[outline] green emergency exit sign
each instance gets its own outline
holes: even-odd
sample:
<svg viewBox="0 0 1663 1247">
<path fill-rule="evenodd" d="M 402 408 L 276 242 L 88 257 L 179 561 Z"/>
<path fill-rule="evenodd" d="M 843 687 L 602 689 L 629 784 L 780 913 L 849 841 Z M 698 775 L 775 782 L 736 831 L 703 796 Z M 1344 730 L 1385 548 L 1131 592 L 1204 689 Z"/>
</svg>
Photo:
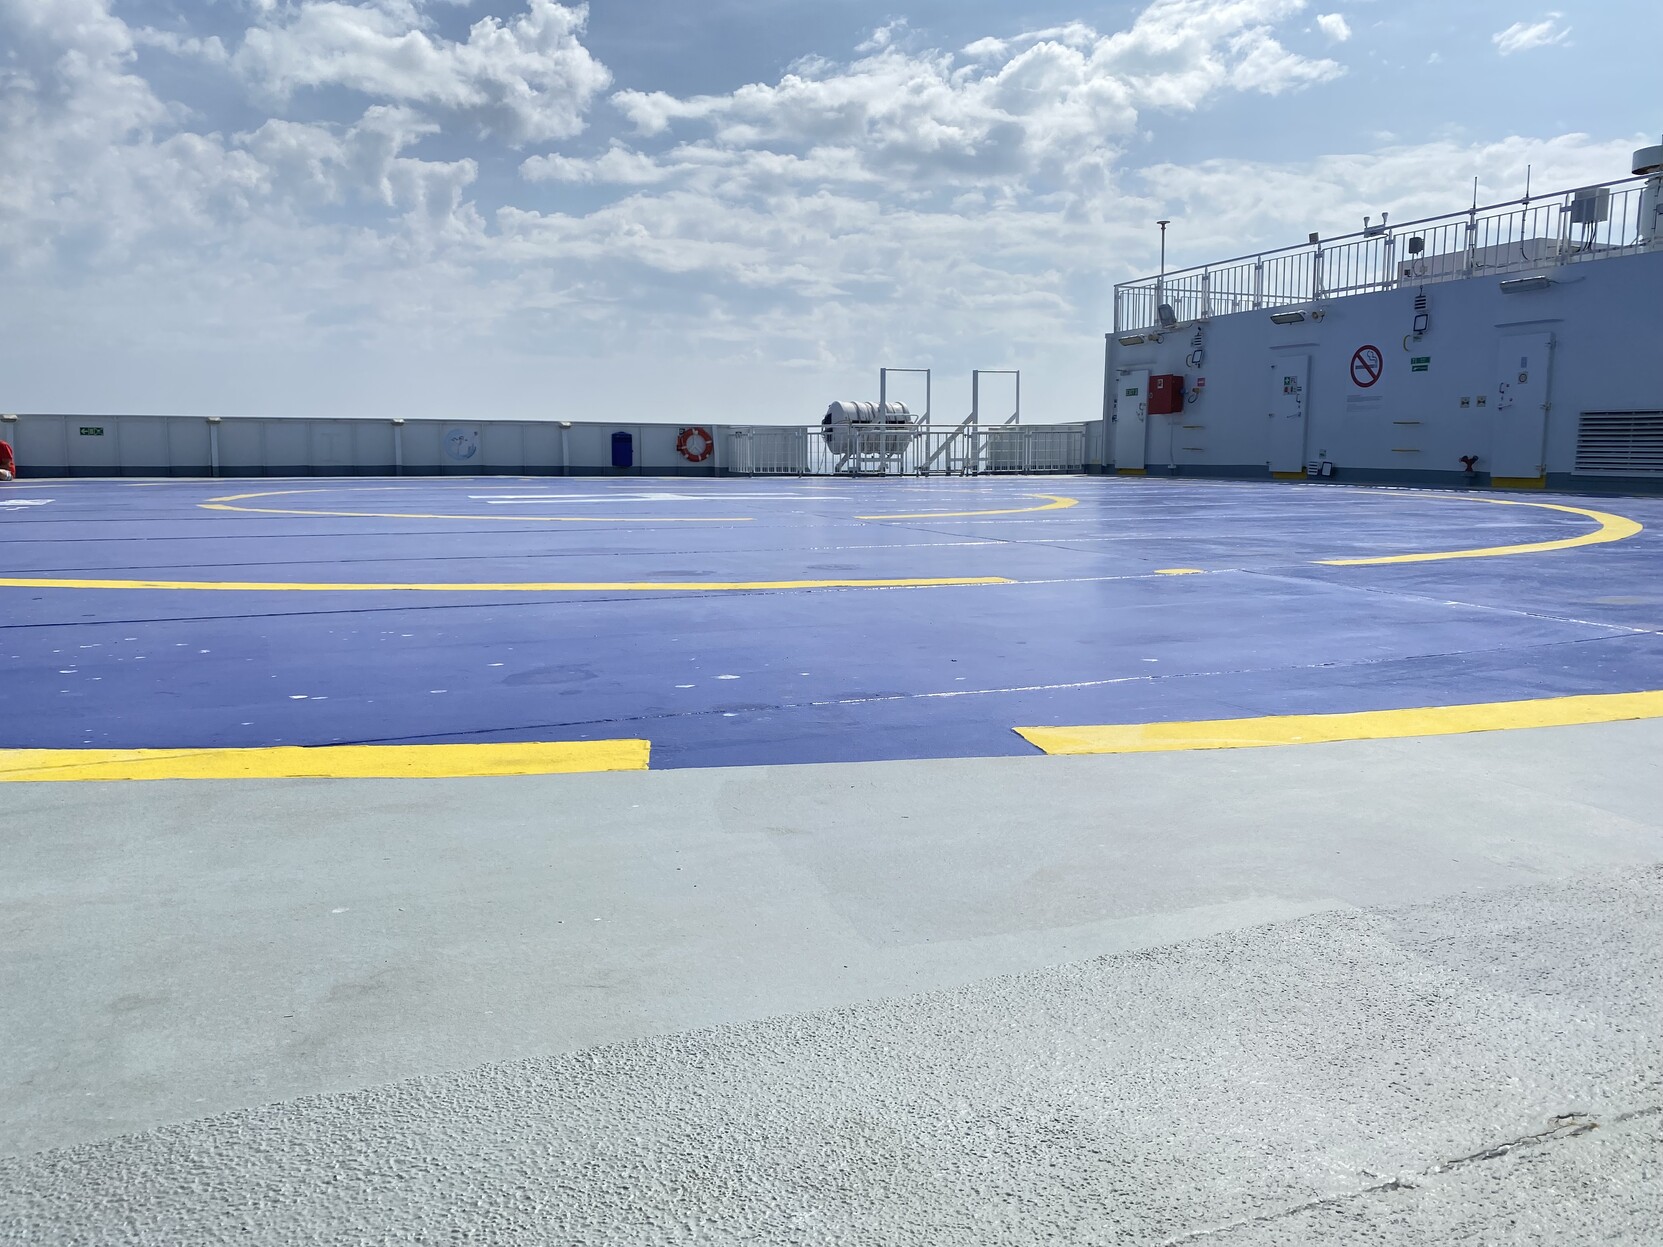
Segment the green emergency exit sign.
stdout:
<svg viewBox="0 0 1663 1247">
<path fill-rule="evenodd" d="M 1430 361 L 1429 355 L 1422 357 L 1411 357 L 1411 372 L 1425 372 L 1429 371 Z"/>
<path fill-rule="evenodd" d="M 104 428 L 101 426 L 79 426 L 79 435 L 85 437 L 100 437 L 104 436 Z"/>
</svg>

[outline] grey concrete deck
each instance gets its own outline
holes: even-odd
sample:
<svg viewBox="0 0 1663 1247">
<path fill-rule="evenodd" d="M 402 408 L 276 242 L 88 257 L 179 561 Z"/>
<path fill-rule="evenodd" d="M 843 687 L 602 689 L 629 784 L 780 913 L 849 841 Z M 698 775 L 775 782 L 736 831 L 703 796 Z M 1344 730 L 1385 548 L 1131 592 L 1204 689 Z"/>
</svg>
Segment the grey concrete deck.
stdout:
<svg viewBox="0 0 1663 1247">
<path fill-rule="evenodd" d="M 492 780 L 13 785 L 0 838 L 0 988 L 0 1241 L 8 1243 L 679 1243 L 1652 1242 L 1663 1214 L 1657 1139 L 1663 1098 L 1663 722 L 1197 754 L 908 762 Z"/>
</svg>

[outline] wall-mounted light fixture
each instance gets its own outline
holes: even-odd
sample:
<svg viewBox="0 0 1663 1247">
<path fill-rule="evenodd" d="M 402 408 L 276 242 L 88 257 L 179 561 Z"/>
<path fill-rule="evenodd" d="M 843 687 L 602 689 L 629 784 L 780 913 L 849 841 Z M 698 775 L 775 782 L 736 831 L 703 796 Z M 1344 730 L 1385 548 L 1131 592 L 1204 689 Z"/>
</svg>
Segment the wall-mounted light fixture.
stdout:
<svg viewBox="0 0 1663 1247">
<path fill-rule="evenodd" d="M 0 422 L 6 422 L 10 423 L 19 421 L 16 413 L 0 413 Z"/>
<path fill-rule="evenodd" d="M 394 426 L 403 426 L 406 421 L 402 418 L 394 418 L 389 422 Z"/>
<path fill-rule="evenodd" d="M 207 417 L 206 422 L 211 425 L 216 425 L 222 423 L 222 418 L 217 416 L 212 417 Z"/>
<path fill-rule="evenodd" d="M 1500 281 L 1500 290 L 1504 293 L 1512 294 L 1547 289 L 1552 283 L 1546 275 L 1537 274 L 1530 276 Z"/>
<path fill-rule="evenodd" d="M 1279 325 L 1291 324 L 1303 322 L 1307 317 L 1304 311 L 1281 311 L 1270 314 L 1272 322 Z"/>
<path fill-rule="evenodd" d="M 1118 344 L 1124 347 L 1129 347 L 1142 344 L 1147 340 L 1144 334 L 1127 334 L 1117 338 Z"/>
</svg>

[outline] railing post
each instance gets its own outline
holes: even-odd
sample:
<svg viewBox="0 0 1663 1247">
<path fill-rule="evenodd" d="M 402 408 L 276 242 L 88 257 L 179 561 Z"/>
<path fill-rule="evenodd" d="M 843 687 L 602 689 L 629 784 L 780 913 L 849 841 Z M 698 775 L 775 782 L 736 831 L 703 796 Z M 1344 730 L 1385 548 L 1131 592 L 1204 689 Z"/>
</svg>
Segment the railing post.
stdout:
<svg viewBox="0 0 1663 1247">
<path fill-rule="evenodd" d="M 1264 265 L 1262 256 L 1256 258 L 1253 268 L 1253 301 L 1252 306 L 1255 311 L 1263 308 L 1264 281 Z"/>
</svg>

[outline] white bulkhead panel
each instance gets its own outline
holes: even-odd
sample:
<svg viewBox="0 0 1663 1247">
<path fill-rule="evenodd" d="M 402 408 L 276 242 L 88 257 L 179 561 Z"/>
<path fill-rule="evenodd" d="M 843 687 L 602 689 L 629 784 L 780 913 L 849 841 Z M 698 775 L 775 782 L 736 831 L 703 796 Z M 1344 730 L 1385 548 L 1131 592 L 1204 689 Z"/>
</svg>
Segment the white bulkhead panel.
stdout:
<svg viewBox="0 0 1663 1247">
<path fill-rule="evenodd" d="M 1304 469 L 1305 457 L 1310 356 L 1306 354 L 1274 356 L 1270 366 L 1269 407 L 1267 426 L 1267 462 L 1271 472 L 1298 472 Z"/>
<path fill-rule="evenodd" d="M 1498 347 L 1490 467 L 1492 477 L 1537 478 L 1546 474 L 1546 430 L 1550 406 L 1551 364 L 1554 341 L 1552 333 L 1530 333 L 1503 337 Z"/>
<path fill-rule="evenodd" d="M 1119 468 L 1142 468 L 1146 466 L 1146 426 L 1149 371 L 1144 369 L 1124 373 L 1116 378 L 1113 409 L 1114 424 L 1113 441 L 1114 463 Z"/>
</svg>

